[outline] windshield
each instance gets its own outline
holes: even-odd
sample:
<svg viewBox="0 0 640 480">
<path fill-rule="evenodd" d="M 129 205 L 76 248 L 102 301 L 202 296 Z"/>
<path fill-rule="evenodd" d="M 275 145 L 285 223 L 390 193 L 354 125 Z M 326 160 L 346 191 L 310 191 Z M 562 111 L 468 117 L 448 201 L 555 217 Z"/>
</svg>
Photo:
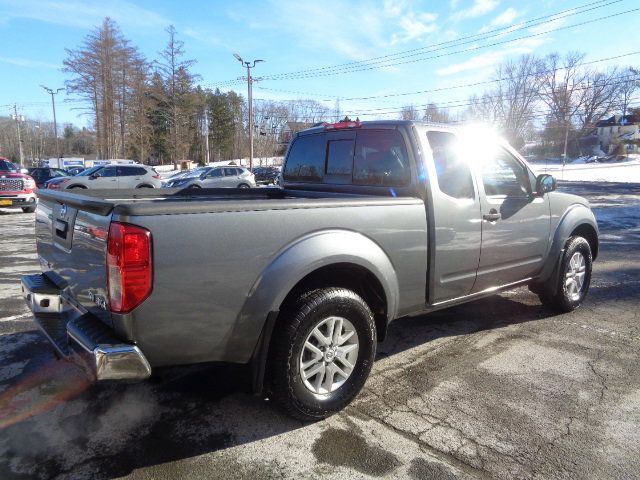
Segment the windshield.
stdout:
<svg viewBox="0 0 640 480">
<path fill-rule="evenodd" d="M 0 171 L 17 171 L 18 169 L 17 165 L 13 164 L 13 163 L 6 160 L 0 160 Z"/>
<path fill-rule="evenodd" d="M 62 177 L 69 176 L 69 173 L 63 170 L 56 169 L 52 169 L 51 172 L 51 177 L 53 178 L 58 177 Z"/>
<path fill-rule="evenodd" d="M 78 174 L 77 176 L 89 176 L 101 169 L 104 167 L 102 166 L 95 166 Z"/>
</svg>

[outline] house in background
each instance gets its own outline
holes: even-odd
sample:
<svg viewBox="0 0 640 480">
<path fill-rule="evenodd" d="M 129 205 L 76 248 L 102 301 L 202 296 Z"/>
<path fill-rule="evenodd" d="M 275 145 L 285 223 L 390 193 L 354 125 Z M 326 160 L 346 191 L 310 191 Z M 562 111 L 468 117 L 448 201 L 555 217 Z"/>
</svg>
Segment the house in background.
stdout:
<svg viewBox="0 0 640 480">
<path fill-rule="evenodd" d="M 619 144 L 623 144 L 626 153 L 638 153 L 640 150 L 639 146 L 640 142 L 640 115 L 615 115 L 607 119 L 599 121 L 596 125 L 599 149 L 608 154 L 614 153 Z"/>
</svg>

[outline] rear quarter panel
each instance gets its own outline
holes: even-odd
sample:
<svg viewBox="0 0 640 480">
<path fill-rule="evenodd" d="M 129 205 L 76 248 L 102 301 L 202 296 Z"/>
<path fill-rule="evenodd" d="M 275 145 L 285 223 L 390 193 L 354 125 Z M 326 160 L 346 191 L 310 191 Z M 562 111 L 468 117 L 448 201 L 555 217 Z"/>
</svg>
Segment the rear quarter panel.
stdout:
<svg viewBox="0 0 640 480">
<path fill-rule="evenodd" d="M 212 361 L 245 362 L 249 360 L 269 311 L 254 311 L 247 316 L 245 306 L 254 288 L 260 288 L 259 280 L 278 256 L 301 239 L 328 230 L 339 230 L 364 236 L 384 252 L 397 275 L 399 293 L 397 315 L 422 308 L 424 303 L 427 238 L 424 204 L 416 200 L 412 204 L 331 208 L 308 208 L 195 214 L 144 216 L 121 219 L 150 229 L 153 235 L 154 287 L 150 298 L 133 312 L 130 319 L 133 337 L 149 360 L 154 366 Z M 287 277 L 285 284 L 294 285 L 305 270 L 280 270 L 278 274 Z M 339 258 L 344 246 L 337 235 L 327 256 Z M 289 292 L 271 293 L 275 304 Z"/>
</svg>

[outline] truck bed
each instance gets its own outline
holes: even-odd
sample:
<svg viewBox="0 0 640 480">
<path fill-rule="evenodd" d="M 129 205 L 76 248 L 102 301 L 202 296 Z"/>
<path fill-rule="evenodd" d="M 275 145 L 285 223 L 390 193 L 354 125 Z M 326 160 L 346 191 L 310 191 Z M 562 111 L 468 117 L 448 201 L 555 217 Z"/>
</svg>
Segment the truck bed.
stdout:
<svg viewBox="0 0 640 480">
<path fill-rule="evenodd" d="M 215 213 L 220 212 L 274 210 L 308 208 L 334 208 L 347 206 L 373 206 L 422 203 L 420 199 L 409 197 L 385 197 L 370 195 L 294 190 L 285 190 L 266 188 L 245 190 L 224 188 L 212 189 L 177 189 L 144 189 L 128 190 L 120 189 L 106 190 L 90 189 L 72 192 L 45 190 L 38 191 L 39 198 L 56 203 L 63 203 L 71 207 L 100 215 L 137 216 L 198 213 Z"/>
</svg>

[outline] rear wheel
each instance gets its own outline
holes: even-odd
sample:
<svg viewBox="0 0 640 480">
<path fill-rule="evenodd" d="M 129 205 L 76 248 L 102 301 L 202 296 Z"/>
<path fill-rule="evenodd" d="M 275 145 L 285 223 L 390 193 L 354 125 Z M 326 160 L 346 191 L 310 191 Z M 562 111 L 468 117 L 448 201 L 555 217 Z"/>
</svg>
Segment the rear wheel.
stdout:
<svg viewBox="0 0 640 480">
<path fill-rule="evenodd" d="M 245 189 L 247 189 L 251 187 L 247 184 L 243 184 L 245 183 L 238 185 L 238 188 Z"/>
<path fill-rule="evenodd" d="M 76 185 L 68 187 L 68 189 L 86 189 L 87 187 L 79 185 Z"/>
<path fill-rule="evenodd" d="M 376 347 L 376 331 L 372 313 L 365 301 L 354 292 L 343 288 L 325 288 L 304 294 L 282 311 L 279 325 L 274 332 L 271 361 L 271 392 L 274 400 L 292 416 L 307 421 L 325 418 L 339 411 L 349 404 L 362 388 L 372 368 Z"/>
<path fill-rule="evenodd" d="M 590 246 L 586 238 L 575 236 L 567 241 L 566 248 L 560 265 L 558 283 L 555 291 L 543 290 L 538 294 L 544 305 L 565 312 L 569 312 L 578 308 L 586 296 L 589 288 L 592 270 L 592 255 Z"/>
<path fill-rule="evenodd" d="M 135 187 L 138 189 L 150 188 L 154 188 L 153 186 L 145 184 L 141 185 L 137 186 L 139 187 Z"/>
<path fill-rule="evenodd" d="M 191 184 L 193 185 L 190 185 L 186 188 L 197 189 L 201 189 L 201 187 L 200 186 L 196 184 Z"/>
</svg>

